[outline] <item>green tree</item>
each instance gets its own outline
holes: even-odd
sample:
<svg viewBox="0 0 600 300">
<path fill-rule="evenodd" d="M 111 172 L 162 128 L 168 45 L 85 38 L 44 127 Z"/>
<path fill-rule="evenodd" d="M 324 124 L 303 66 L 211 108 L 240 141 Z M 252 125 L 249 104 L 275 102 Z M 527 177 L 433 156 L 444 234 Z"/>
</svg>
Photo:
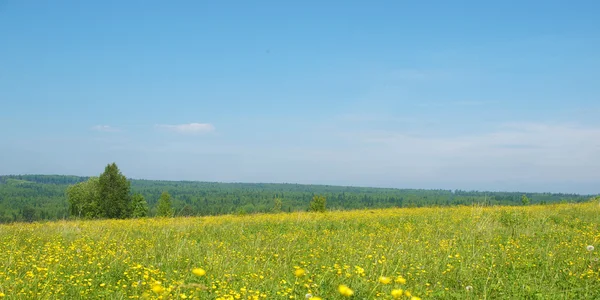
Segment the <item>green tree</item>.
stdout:
<svg viewBox="0 0 600 300">
<path fill-rule="evenodd" d="M 120 171 L 116 164 L 112 163 L 107 165 L 103 174 L 100 175 L 99 180 L 99 193 L 101 201 L 100 205 L 101 207 L 102 216 L 108 218 L 127 218 L 132 216 L 132 209 L 130 191 L 130 183 L 124 175 Z"/>
<path fill-rule="evenodd" d="M 282 200 L 279 198 L 275 198 L 274 201 L 273 212 L 281 212 L 282 206 Z"/>
<path fill-rule="evenodd" d="M 309 210 L 312 211 L 321 212 L 325 212 L 326 210 L 326 198 L 323 196 L 316 195 L 311 199 Z"/>
<path fill-rule="evenodd" d="M 143 195 L 137 193 L 133 195 L 131 199 L 133 208 L 132 209 L 132 217 L 135 218 L 139 218 L 148 216 L 148 211 L 149 211 L 147 203 Z"/>
<path fill-rule="evenodd" d="M 157 216 L 162 217 L 171 217 L 173 214 L 173 210 L 171 206 L 171 196 L 166 191 L 161 194 L 161 195 L 158 202 L 157 211 Z"/>
<path fill-rule="evenodd" d="M 521 201 L 524 206 L 525 205 L 529 205 L 530 201 L 528 197 L 524 194 L 523 196 L 522 194 Z"/>
<path fill-rule="evenodd" d="M 99 183 L 99 177 L 91 177 L 86 181 L 75 184 L 68 187 L 66 192 L 69 204 L 69 215 L 80 218 L 96 218 L 101 216 L 100 206 Z"/>
</svg>

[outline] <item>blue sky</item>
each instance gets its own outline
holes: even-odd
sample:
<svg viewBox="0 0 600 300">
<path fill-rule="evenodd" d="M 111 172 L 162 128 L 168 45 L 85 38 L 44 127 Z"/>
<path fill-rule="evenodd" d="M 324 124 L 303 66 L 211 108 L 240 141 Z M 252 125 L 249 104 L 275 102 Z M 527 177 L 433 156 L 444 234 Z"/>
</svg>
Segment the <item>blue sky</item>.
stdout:
<svg viewBox="0 0 600 300">
<path fill-rule="evenodd" d="M 117 162 L 124 174 L 132 178 L 242 182 L 286 182 L 391 187 L 600 193 L 600 25 L 598 1 L 248 1 L 176 1 L 0 1 L 0 174 L 55 174 L 98 175 L 107 163 Z"/>
</svg>

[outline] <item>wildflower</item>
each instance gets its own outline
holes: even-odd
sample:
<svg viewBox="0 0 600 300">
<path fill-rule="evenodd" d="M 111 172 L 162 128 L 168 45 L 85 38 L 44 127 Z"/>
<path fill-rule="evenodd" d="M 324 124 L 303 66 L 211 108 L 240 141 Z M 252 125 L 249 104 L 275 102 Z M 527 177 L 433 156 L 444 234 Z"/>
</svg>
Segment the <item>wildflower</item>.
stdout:
<svg viewBox="0 0 600 300">
<path fill-rule="evenodd" d="M 301 268 L 299 268 L 294 271 L 294 275 L 297 277 L 301 277 L 301 276 L 305 275 L 305 270 Z"/>
<path fill-rule="evenodd" d="M 4 293 L 0 292 L 0 297 L 5 297 L 6 295 Z"/>
<path fill-rule="evenodd" d="M 412 300 L 421 300 L 421 298 L 419 297 L 413 296 L 409 299 Z"/>
<path fill-rule="evenodd" d="M 405 296 L 407 297 L 411 297 L 411 295 L 412 295 L 410 291 L 406 290 L 408 291 L 405 291 Z"/>
<path fill-rule="evenodd" d="M 593 247 L 595 246 L 589 245 L 586 247 L 587 251 L 594 251 L 595 248 Z"/>
<path fill-rule="evenodd" d="M 200 268 L 196 268 L 192 270 L 192 273 L 197 276 L 203 276 L 207 273 L 206 272 L 204 269 Z"/>
<path fill-rule="evenodd" d="M 158 294 L 159 294 L 163 292 L 164 292 L 164 288 L 159 284 L 154 284 L 152 287 L 152 291 Z"/>
<path fill-rule="evenodd" d="M 404 284 L 406 283 L 406 279 L 401 276 L 400 276 L 396 278 L 395 282 L 400 284 Z"/>
<path fill-rule="evenodd" d="M 379 277 L 379 282 L 383 284 L 389 284 L 391 282 L 391 278 L 383 276 Z"/>
<path fill-rule="evenodd" d="M 401 298 L 403 294 L 403 290 L 401 289 L 395 289 L 391 291 L 391 294 L 395 300 L 396 299 Z"/>
<path fill-rule="evenodd" d="M 353 295 L 354 293 L 354 291 L 347 286 L 345 285 L 340 285 L 338 288 L 339 293 L 344 296 L 349 297 Z"/>
<path fill-rule="evenodd" d="M 467 286 L 465 287 L 466 291 L 472 291 L 473 289 L 473 287 L 469 285 L 470 286 Z"/>
<path fill-rule="evenodd" d="M 312 294 L 308 293 L 305 295 L 305 299 L 309 299 L 313 297 Z"/>
<path fill-rule="evenodd" d="M 320 297 L 313 297 L 310 299 L 315 300 L 322 300 L 322 298 Z"/>
</svg>

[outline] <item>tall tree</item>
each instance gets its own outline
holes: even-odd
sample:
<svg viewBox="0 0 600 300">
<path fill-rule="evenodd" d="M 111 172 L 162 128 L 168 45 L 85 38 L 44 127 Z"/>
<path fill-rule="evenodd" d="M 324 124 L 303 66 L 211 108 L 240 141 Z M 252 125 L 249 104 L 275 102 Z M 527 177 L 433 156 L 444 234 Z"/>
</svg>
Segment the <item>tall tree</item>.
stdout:
<svg viewBox="0 0 600 300">
<path fill-rule="evenodd" d="M 100 175 L 99 180 L 99 193 L 101 201 L 101 209 L 104 218 L 127 218 L 132 216 L 132 209 L 130 191 L 130 183 L 124 175 L 120 171 L 116 164 L 112 163 L 107 165 L 103 174 Z"/>
<path fill-rule="evenodd" d="M 102 215 L 100 210 L 99 181 L 99 177 L 92 177 L 87 180 L 68 187 L 66 192 L 69 203 L 69 215 L 80 218 L 96 218 Z"/>
<path fill-rule="evenodd" d="M 132 196 L 132 217 L 136 218 L 145 217 L 148 215 L 148 206 L 146 201 L 142 194 L 137 193 Z"/>
<path fill-rule="evenodd" d="M 158 202 L 157 212 L 157 216 L 162 217 L 170 217 L 173 215 L 173 211 L 171 205 L 171 197 L 168 192 L 164 191 L 161 195 Z"/>
<path fill-rule="evenodd" d="M 273 212 L 281 212 L 282 206 L 282 200 L 279 198 L 275 198 L 274 201 Z"/>
</svg>

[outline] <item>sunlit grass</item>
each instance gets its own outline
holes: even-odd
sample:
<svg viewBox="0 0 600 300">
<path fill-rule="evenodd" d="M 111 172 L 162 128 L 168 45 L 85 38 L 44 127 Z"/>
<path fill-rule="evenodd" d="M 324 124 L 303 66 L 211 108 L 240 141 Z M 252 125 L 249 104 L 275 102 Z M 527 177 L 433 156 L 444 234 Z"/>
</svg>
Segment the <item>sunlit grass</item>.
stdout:
<svg viewBox="0 0 600 300">
<path fill-rule="evenodd" d="M 302 213 L 162 219 L 83 221 L 0 225 L 0 297 L 77 299 L 82 298 L 247 299 L 304 299 L 311 296 L 315 299 L 458 299 L 600 299 L 600 267 L 597 250 L 600 239 L 600 209 L 597 203 L 587 203 L 524 207 L 481 207 L 394 209 L 317 213 Z"/>
</svg>

